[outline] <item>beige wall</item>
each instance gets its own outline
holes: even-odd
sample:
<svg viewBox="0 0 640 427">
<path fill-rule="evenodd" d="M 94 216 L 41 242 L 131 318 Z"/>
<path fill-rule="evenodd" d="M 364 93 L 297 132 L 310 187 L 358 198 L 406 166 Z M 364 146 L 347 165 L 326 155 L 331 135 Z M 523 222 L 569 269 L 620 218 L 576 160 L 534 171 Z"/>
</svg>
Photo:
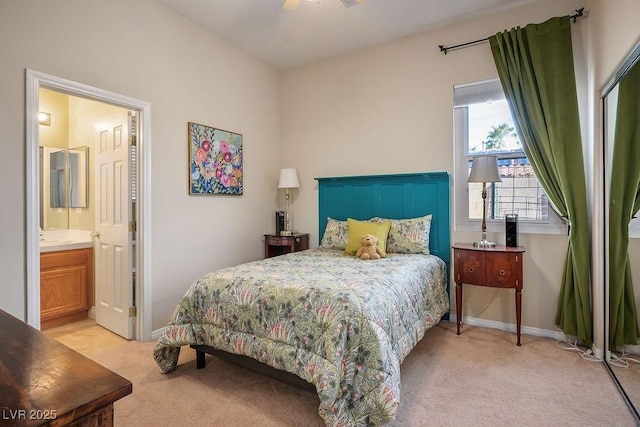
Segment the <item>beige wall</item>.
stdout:
<svg viewBox="0 0 640 427">
<path fill-rule="evenodd" d="M 295 203 L 296 225 L 298 230 L 312 233 L 311 243 L 317 246 L 317 193 L 314 177 L 446 170 L 453 175 L 453 85 L 498 77 L 488 43 L 443 54 L 438 49 L 439 44 L 456 44 L 478 39 L 518 25 L 543 21 L 550 17 L 567 14 L 584 5 L 584 1 L 567 1 L 543 0 L 489 16 L 413 36 L 283 73 L 282 77 L 283 157 L 288 165 L 299 170 L 302 187 Z M 524 261 L 523 326 L 553 330 L 567 243 L 565 235 L 521 235 L 519 241 L 527 250 Z M 502 322 L 515 323 L 514 295 L 508 291 L 467 286 L 465 290 L 464 315 Z M 579 20 L 573 29 L 579 48 L 586 37 L 587 20 Z M 453 231 L 452 241 L 471 242 L 479 238 L 479 233 Z M 488 237 L 504 244 L 504 233 L 494 233 Z M 586 85 L 581 95 L 585 99 Z M 583 50 L 578 55 L 587 55 Z"/>
<path fill-rule="evenodd" d="M 595 60 L 595 76 L 596 88 L 599 92 L 611 78 L 615 71 L 632 49 L 640 40 L 640 27 L 637 22 L 640 15 L 640 3 L 636 0 L 590 0 L 589 4 L 590 10 L 590 20 L 593 27 L 593 49 Z"/>
<path fill-rule="evenodd" d="M 180 298 L 191 283 L 203 273 L 228 265 L 261 258 L 263 254 L 262 234 L 273 230 L 273 212 L 276 208 L 276 185 L 279 166 L 280 119 L 279 112 L 278 74 L 267 65 L 216 37 L 152 0 L 127 1 L 69 0 L 64 2 L 5 0 L 0 3 L 0 91 L 2 98 L 0 105 L 0 145 L 3 151 L 3 166 L 0 170 L 0 199 L 7 201 L 0 215 L 0 269 L 2 273 L 0 308 L 26 320 L 25 166 L 25 72 L 28 68 L 151 103 L 151 139 L 146 141 L 151 149 L 152 247 L 152 282 L 153 330 L 164 326 Z M 187 121 L 193 121 L 242 133 L 244 138 L 244 195 L 236 197 L 197 197 L 187 195 Z"/>
<path fill-rule="evenodd" d="M 45 89 L 41 89 L 39 111 L 46 112 L 51 115 L 50 125 L 39 125 L 39 145 L 42 147 L 57 148 L 64 149 L 68 148 L 69 130 L 68 97 L 67 95 Z M 41 178 L 42 204 L 41 208 L 43 221 L 42 229 L 64 229 L 68 228 L 68 217 L 66 208 L 51 208 L 49 195 L 50 191 L 50 177 L 46 174 L 42 174 Z M 43 156 L 43 167 L 49 161 L 48 150 Z"/>
<path fill-rule="evenodd" d="M 40 98 L 39 111 L 50 113 L 51 117 L 50 125 L 40 125 L 39 130 L 40 145 L 55 148 L 68 148 L 68 141 L 69 115 L 68 96 L 63 94 L 46 89 L 39 90 Z"/>
</svg>

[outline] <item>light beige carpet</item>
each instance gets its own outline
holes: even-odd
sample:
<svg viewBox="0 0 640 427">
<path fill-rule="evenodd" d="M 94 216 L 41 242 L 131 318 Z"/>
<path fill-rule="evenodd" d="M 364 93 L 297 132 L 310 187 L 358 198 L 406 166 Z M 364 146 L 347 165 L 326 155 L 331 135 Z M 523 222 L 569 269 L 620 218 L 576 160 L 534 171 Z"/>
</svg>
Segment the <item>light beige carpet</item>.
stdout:
<svg viewBox="0 0 640 427">
<path fill-rule="evenodd" d="M 617 366 L 612 363 L 612 369 L 616 377 L 619 381 L 630 399 L 633 403 L 637 410 L 640 408 L 640 354 L 626 354 L 627 366 Z M 616 357 L 621 357 L 621 353 L 615 353 Z"/>
<path fill-rule="evenodd" d="M 515 345 L 515 335 L 501 331 L 465 325 L 461 336 L 455 335 L 455 324 L 442 323 L 430 330 L 402 365 L 402 391 L 400 408 L 392 426 L 635 426 L 634 421 L 602 363 L 586 362 L 575 353 L 557 349 L 552 340 L 523 335 L 521 348 Z M 183 347 L 176 372 L 165 375 L 160 373 L 152 357 L 154 343 L 120 342 L 116 346 L 109 340 L 109 347 L 100 351 L 84 349 L 93 359 L 132 381 L 134 393 L 115 403 L 115 423 L 120 426 L 323 426 L 323 422 L 317 413 L 318 399 L 316 395 L 209 356 L 205 370 L 196 370 L 193 350 Z"/>
</svg>

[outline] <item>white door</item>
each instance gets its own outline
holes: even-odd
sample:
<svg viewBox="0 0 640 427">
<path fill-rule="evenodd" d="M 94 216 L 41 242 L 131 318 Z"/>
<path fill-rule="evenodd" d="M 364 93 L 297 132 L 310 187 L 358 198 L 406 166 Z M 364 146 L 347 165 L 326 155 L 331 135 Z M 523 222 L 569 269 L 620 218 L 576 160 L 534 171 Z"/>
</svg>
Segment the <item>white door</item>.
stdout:
<svg viewBox="0 0 640 427">
<path fill-rule="evenodd" d="M 95 297 L 96 323 L 128 339 L 134 339 L 134 318 L 130 310 L 133 306 L 133 281 L 131 256 L 132 252 L 132 233 L 128 230 L 131 217 L 130 170 L 128 118 L 128 112 L 124 111 L 96 123 L 95 187 L 96 201 L 95 212 L 96 238 L 94 243 L 95 261 Z"/>
</svg>

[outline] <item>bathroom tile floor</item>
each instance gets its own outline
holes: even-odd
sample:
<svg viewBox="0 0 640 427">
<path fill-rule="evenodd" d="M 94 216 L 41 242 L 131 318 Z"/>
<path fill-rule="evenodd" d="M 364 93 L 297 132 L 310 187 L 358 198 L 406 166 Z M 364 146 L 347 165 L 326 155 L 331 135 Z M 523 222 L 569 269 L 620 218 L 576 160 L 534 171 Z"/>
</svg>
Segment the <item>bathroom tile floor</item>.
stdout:
<svg viewBox="0 0 640 427">
<path fill-rule="evenodd" d="M 127 340 L 96 324 L 95 320 L 91 319 L 87 319 L 44 330 L 43 333 L 78 352 L 88 357 L 106 348 L 119 346 L 125 344 Z"/>
</svg>

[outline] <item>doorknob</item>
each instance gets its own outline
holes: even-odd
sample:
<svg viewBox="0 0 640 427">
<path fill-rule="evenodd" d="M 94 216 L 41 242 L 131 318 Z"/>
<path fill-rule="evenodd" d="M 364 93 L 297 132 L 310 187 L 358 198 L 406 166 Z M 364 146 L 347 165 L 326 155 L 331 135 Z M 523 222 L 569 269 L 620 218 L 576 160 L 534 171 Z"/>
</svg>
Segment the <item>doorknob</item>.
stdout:
<svg viewBox="0 0 640 427">
<path fill-rule="evenodd" d="M 97 231 L 90 233 L 91 237 L 96 238 L 100 238 L 100 232 Z"/>
</svg>

